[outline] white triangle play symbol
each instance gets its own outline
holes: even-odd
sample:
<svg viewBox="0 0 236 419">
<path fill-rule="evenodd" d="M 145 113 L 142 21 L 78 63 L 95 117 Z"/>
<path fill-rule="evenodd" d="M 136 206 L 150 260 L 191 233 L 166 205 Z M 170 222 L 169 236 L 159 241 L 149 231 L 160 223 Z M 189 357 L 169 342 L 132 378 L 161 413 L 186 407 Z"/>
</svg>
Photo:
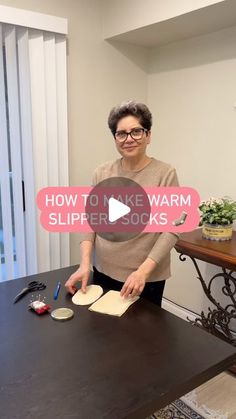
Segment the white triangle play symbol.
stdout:
<svg viewBox="0 0 236 419">
<path fill-rule="evenodd" d="M 113 222 L 126 215 L 131 211 L 131 208 L 118 200 L 114 198 L 109 198 L 109 205 L 108 214 L 109 222 Z"/>
</svg>

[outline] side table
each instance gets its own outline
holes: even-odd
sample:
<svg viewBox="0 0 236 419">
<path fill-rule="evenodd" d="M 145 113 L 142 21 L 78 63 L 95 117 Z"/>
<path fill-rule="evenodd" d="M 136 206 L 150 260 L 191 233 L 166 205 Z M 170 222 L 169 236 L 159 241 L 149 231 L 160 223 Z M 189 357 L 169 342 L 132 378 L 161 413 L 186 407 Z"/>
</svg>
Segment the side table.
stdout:
<svg viewBox="0 0 236 419">
<path fill-rule="evenodd" d="M 202 237 L 202 229 L 199 228 L 191 232 L 181 234 L 179 239 L 175 246 L 176 251 L 180 253 L 179 258 L 182 262 L 186 260 L 186 256 L 191 259 L 195 267 L 197 273 L 197 277 L 200 281 L 205 294 L 214 306 L 213 309 L 208 306 L 208 313 L 201 312 L 201 315 L 192 322 L 195 325 L 202 327 L 217 336 L 222 338 L 236 347 L 236 339 L 233 335 L 230 329 L 230 323 L 232 319 L 236 319 L 236 231 L 234 231 L 232 239 L 228 241 L 214 241 L 208 240 Z M 219 273 L 213 275 L 208 284 L 206 282 L 198 266 L 197 260 L 201 260 L 220 267 Z M 212 293 L 212 286 L 223 277 L 222 293 L 230 299 L 228 303 L 224 308 L 214 297 Z"/>
</svg>

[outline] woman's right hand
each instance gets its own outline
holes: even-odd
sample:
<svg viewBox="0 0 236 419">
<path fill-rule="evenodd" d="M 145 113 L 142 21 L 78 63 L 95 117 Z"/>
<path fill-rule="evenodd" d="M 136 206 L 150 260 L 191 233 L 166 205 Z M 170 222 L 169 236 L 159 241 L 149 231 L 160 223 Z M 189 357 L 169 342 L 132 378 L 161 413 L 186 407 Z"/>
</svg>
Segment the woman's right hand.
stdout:
<svg viewBox="0 0 236 419">
<path fill-rule="evenodd" d="M 80 267 L 79 269 L 72 274 L 66 282 L 65 285 L 67 291 L 73 295 L 77 290 L 76 284 L 81 281 L 81 289 L 83 293 L 86 293 L 86 287 L 89 279 L 90 273 L 90 269 L 89 267 L 87 268 Z"/>
</svg>

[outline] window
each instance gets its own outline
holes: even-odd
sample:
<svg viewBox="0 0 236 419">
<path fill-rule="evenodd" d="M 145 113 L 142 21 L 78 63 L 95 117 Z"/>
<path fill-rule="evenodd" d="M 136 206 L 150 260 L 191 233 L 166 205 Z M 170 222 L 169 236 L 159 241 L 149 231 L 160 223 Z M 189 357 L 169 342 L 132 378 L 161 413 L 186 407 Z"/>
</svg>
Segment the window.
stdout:
<svg viewBox="0 0 236 419">
<path fill-rule="evenodd" d="M 67 115 L 66 64 L 66 20 L 54 17 L 6 7 L 0 6 L 1 17 L 0 30 L 0 187 L 0 281 L 58 268 L 69 265 L 69 234 L 54 234 L 46 232 L 40 225 L 38 211 L 36 207 L 36 194 L 42 187 L 51 186 L 68 186 L 68 148 Z M 22 26 L 26 21 L 31 22 L 32 28 Z"/>
</svg>

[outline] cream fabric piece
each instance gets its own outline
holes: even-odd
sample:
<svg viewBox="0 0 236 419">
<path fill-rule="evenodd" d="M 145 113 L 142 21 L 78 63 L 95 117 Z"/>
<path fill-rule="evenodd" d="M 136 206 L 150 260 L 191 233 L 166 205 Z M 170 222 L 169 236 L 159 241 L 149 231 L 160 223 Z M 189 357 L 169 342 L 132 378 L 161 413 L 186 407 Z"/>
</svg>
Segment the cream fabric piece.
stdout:
<svg viewBox="0 0 236 419">
<path fill-rule="evenodd" d="M 93 311 L 105 314 L 117 316 L 121 317 L 129 307 L 131 305 L 139 299 L 139 297 L 138 296 L 134 297 L 125 298 L 121 296 L 119 291 L 114 291 L 112 290 L 108 292 L 91 306 L 89 308 L 90 311 Z"/>
<path fill-rule="evenodd" d="M 103 290 L 101 286 L 97 285 L 90 285 L 86 287 L 88 288 L 87 289 L 86 293 L 83 293 L 80 288 L 73 296 L 72 298 L 72 302 L 76 305 L 88 305 L 93 303 L 99 298 L 100 298 L 103 293 Z"/>
</svg>

